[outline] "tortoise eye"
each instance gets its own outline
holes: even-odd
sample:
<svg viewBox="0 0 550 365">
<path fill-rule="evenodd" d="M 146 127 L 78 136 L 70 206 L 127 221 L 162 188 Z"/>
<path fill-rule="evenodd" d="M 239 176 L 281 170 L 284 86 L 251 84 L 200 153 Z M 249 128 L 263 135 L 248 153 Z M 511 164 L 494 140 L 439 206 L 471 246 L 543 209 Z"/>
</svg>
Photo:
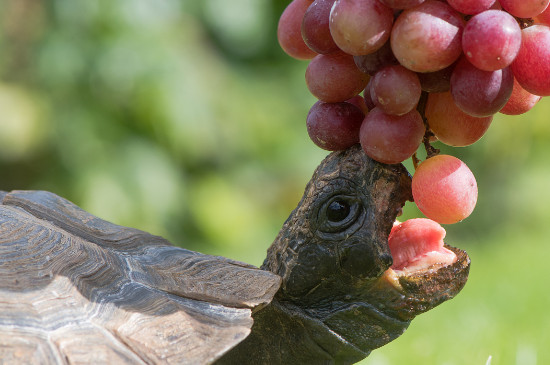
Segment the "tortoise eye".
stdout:
<svg viewBox="0 0 550 365">
<path fill-rule="evenodd" d="M 329 221 L 334 222 L 338 222 L 342 221 L 347 218 L 351 210 L 349 204 L 342 200 L 333 200 L 327 208 L 326 216 Z"/>
</svg>

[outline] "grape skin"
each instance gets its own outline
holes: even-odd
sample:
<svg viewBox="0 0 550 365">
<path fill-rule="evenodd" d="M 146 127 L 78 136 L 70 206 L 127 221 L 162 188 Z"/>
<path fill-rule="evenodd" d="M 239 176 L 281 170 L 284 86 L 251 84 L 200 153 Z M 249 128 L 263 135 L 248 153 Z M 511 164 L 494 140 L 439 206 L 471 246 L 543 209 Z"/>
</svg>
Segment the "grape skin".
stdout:
<svg viewBox="0 0 550 365">
<path fill-rule="evenodd" d="M 490 71 L 501 69 L 510 65 L 517 55 L 520 49 L 521 43 L 521 29 L 515 19 L 506 12 L 497 10 L 488 10 L 472 17 L 465 26 L 462 38 L 462 45 L 464 53 L 472 64 L 481 70 Z"/>
<path fill-rule="evenodd" d="M 389 40 L 381 47 L 381 48 L 374 52 L 367 55 L 358 56 L 354 56 L 354 60 L 359 69 L 363 72 L 368 74 L 372 76 L 381 68 L 390 65 L 398 65 L 399 63 L 393 54 Z"/>
<path fill-rule="evenodd" d="M 459 13 L 445 3 L 434 0 L 428 0 L 417 7 L 403 11 L 396 20 L 391 35 L 391 47 L 394 54 L 401 64 L 412 71 L 421 72 L 432 72 L 440 70 L 449 66 L 456 61 L 462 52 L 461 40 L 464 22 Z"/>
<path fill-rule="evenodd" d="M 330 31 L 334 40 L 340 49 L 349 54 L 354 55 L 365 55 L 374 52 L 380 48 L 389 38 L 394 18 L 392 9 L 388 8 L 377 0 L 337 0 L 331 11 L 330 18 Z"/>
<path fill-rule="evenodd" d="M 376 106 L 380 107 L 385 113 L 396 115 L 402 115 L 410 111 L 417 106 L 419 100 L 422 92 L 420 83 L 417 74 L 399 65 L 394 66 L 387 66 L 378 71 L 373 78 L 370 91 L 372 99 Z"/>
<path fill-rule="evenodd" d="M 484 71 L 477 68 L 470 63 L 466 58 L 462 58 L 455 67 L 451 76 L 451 92 L 454 101 L 459 108 L 468 114 L 477 117 L 484 117 L 492 115 L 498 112 L 507 102 L 512 92 L 513 84 L 513 74 L 509 67 L 500 70 L 490 71 Z"/>
<path fill-rule="evenodd" d="M 385 113 L 379 108 L 375 106 L 365 118 L 361 126 L 360 133 L 360 141 L 364 151 L 368 156 L 377 161 L 388 164 L 400 163 L 410 157 L 418 148 L 422 140 L 425 130 L 423 121 L 418 111 L 413 110 L 408 113 L 401 116 L 390 115 Z"/>
<path fill-rule="evenodd" d="M 305 76 L 307 86 L 311 93 L 320 100 L 327 102 L 343 102 L 353 97 L 361 92 L 365 87 L 369 80 L 369 76 L 361 72 L 355 64 L 352 56 L 341 52 L 324 55 L 317 55 L 308 65 Z"/>
<path fill-rule="evenodd" d="M 550 96 L 550 27 L 543 25 L 534 25 L 522 30 L 522 46 L 516 58 L 510 66 L 516 79 L 524 89 L 533 94 L 541 96 Z"/>
<path fill-rule="evenodd" d="M 450 80 L 455 64 L 438 71 L 427 73 L 417 73 L 418 77 L 420 81 L 422 90 L 431 93 L 436 93 L 445 92 L 450 90 Z"/>
<path fill-rule="evenodd" d="M 313 105 L 308 114 L 306 122 L 308 134 L 313 142 L 322 149 L 333 151 L 346 149 L 359 142 L 359 131 L 365 114 L 356 106 L 350 103 L 345 102 L 335 103 L 325 103 L 319 101 Z"/>
<path fill-rule="evenodd" d="M 307 46 L 317 53 L 322 54 L 328 54 L 339 50 L 330 33 L 329 24 L 330 11 L 335 1 L 336 0 L 315 0 L 306 11 L 302 22 L 301 31 L 303 39 Z"/>
<path fill-rule="evenodd" d="M 472 15 L 480 13 L 489 9 L 495 4 L 495 0 L 447 0 L 447 3 L 456 10 L 464 14 Z"/>
<path fill-rule="evenodd" d="M 279 43 L 284 52 L 296 59 L 303 60 L 312 59 L 317 54 L 307 46 L 304 41 L 301 34 L 301 26 L 303 17 L 306 11 L 311 4 L 313 0 L 293 0 L 283 12 L 279 20 L 278 25 L 277 35 Z"/>
<path fill-rule="evenodd" d="M 478 118 L 467 114 L 457 107 L 453 100 L 450 92 L 434 93 L 429 94 L 426 106 L 425 114 L 431 130 L 438 139 L 445 144 L 456 147 L 462 147 L 470 145 L 479 140 L 485 133 L 492 122 L 493 116 Z"/>
<path fill-rule="evenodd" d="M 505 106 L 500 110 L 500 113 L 508 115 L 519 115 L 525 113 L 534 107 L 542 97 L 537 95 L 532 94 L 527 91 L 519 84 L 514 77 L 514 84 L 512 94 L 509 100 Z"/>
<path fill-rule="evenodd" d="M 540 14 L 548 7 L 550 0 L 498 0 L 503 9 L 512 15 L 521 18 L 531 18 L 535 17 Z"/>
<path fill-rule="evenodd" d="M 417 167 L 412 179 L 412 192 L 414 200 L 421 212 L 429 218 L 441 224 L 452 224 L 461 221 L 470 215 L 475 207 L 478 195 L 477 184 L 474 175 L 464 162 L 455 157 L 448 155 L 437 155 L 426 160 Z"/>
</svg>

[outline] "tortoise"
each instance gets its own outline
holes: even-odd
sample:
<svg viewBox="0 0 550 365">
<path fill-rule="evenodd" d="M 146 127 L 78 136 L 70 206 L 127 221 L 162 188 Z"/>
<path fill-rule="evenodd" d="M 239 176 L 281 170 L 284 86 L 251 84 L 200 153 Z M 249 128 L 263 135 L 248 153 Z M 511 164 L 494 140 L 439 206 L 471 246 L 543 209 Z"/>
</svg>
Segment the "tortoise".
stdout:
<svg viewBox="0 0 550 365">
<path fill-rule="evenodd" d="M 16 191 L 0 193 L 0 355 L 2 364 L 210 364 L 345 364 L 357 362 L 403 333 L 414 317 L 455 296 L 467 282 L 470 260 L 465 251 L 445 245 L 458 256 L 455 263 L 430 266 L 409 272 L 393 270 L 388 238 L 393 223 L 406 201 L 411 199 L 411 179 L 404 165 L 385 165 L 369 159 L 358 145 L 345 151 L 333 152 L 320 164 L 306 188 L 303 197 L 267 251 L 267 258 L 260 268 L 226 258 L 202 254 L 174 246 L 164 239 L 133 228 L 122 227 L 95 217 L 55 194 L 43 191 Z"/>
</svg>

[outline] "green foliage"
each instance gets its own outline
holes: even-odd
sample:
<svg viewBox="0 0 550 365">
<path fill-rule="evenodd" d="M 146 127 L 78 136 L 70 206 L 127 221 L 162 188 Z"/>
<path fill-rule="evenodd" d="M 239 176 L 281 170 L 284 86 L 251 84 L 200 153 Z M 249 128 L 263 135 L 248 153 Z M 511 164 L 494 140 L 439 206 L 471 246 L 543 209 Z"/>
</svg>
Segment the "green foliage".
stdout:
<svg viewBox="0 0 550 365">
<path fill-rule="evenodd" d="M 308 140 L 304 118 L 315 99 L 308 94 L 303 77 L 306 63 L 288 59 L 277 46 L 275 32 L 278 17 L 287 2 L 280 0 L 242 0 L 229 2 L 217 0 L 50 0 L 1 0 L 0 5 L 0 189 L 46 189 L 66 197 L 102 218 L 162 235 L 187 248 L 261 265 L 266 249 L 291 210 L 295 207 L 316 165 L 326 154 Z M 523 117 L 496 117 L 485 138 L 471 147 L 443 150 L 463 159 L 477 176 L 480 196 L 476 210 L 466 221 L 447 228 L 449 243 L 470 251 L 473 263 L 470 281 L 458 298 L 415 320 L 403 337 L 373 354 L 365 364 L 484 364 L 492 354 L 492 365 L 550 363 L 547 308 L 550 300 L 544 279 L 549 238 L 547 189 L 550 173 L 546 159 L 550 137 L 549 103 L 545 100 Z M 405 208 L 404 219 L 419 215 L 412 203 Z"/>
</svg>

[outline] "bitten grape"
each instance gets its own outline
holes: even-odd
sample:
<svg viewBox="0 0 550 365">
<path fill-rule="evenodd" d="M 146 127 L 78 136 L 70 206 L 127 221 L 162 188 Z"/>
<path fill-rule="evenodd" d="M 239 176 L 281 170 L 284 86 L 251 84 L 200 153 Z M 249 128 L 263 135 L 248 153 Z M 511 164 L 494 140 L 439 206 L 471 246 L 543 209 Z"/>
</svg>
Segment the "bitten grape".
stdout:
<svg viewBox="0 0 550 365">
<path fill-rule="evenodd" d="M 311 93 L 320 100 L 327 102 L 341 102 L 347 100 L 360 93 L 365 87 L 369 80 L 369 76 L 361 72 L 355 64 L 352 56 L 341 52 L 324 55 L 317 55 L 309 64 L 306 70 L 305 78 L 307 86 Z"/>
<path fill-rule="evenodd" d="M 430 128 L 436 137 L 443 143 L 451 146 L 460 147 L 471 145 L 480 139 L 485 133 L 492 122 L 493 116 L 478 118 L 467 114 L 457 107 L 452 98 L 450 92 L 436 93 L 429 94 L 426 106 L 425 113 Z"/>
<path fill-rule="evenodd" d="M 359 130 L 365 114 L 356 106 L 350 103 L 345 102 L 335 103 L 325 103 L 319 101 L 313 105 L 308 114 L 306 123 L 309 136 L 316 145 L 326 150 L 332 151 L 345 149 L 359 142 Z"/>
<path fill-rule="evenodd" d="M 287 7 L 282 14 L 279 20 L 277 34 L 278 40 L 281 47 L 289 56 L 298 59 L 311 59 L 317 54 L 307 46 L 304 41 L 301 34 L 301 26 L 303 17 L 306 11 L 311 4 L 313 0 L 293 0 Z"/>
<path fill-rule="evenodd" d="M 417 167 L 412 180 L 412 192 L 414 200 L 419 209 L 429 218 L 442 224 L 451 224 L 463 220 L 471 214 L 476 205 L 478 193 L 476 180 L 470 169 L 458 158 L 448 155 L 437 155 L 424 161 Z"/>
<path fill-rule="evenodd" d="M 360 141 L 363 148 L 367 155 L 373 159 L 380 162 L 390 164 L 400 163 L 410 157 L 418 148 L 422 140 L 424 133 L 424 127 L 422 119 L 418 111 L 413 110 L 408 113 L 401 116 L 390 115 L 385 113 L 379 108 L 375 106 L 365 118 L 361 126 L 360 133 Z"/>
<path fill-rule="evenodd" d="M 457 60 L 462 51 L 461 40 L 464 23 L 459 13 L 443 2 L 432 0 L 428 0 L 418 6 L 404 11 L 396 19 L 391 35 L 391 47 L 395 56 L 402 65 L 415 72 L 434 72 L 449 66 Z"/>
</svg>

